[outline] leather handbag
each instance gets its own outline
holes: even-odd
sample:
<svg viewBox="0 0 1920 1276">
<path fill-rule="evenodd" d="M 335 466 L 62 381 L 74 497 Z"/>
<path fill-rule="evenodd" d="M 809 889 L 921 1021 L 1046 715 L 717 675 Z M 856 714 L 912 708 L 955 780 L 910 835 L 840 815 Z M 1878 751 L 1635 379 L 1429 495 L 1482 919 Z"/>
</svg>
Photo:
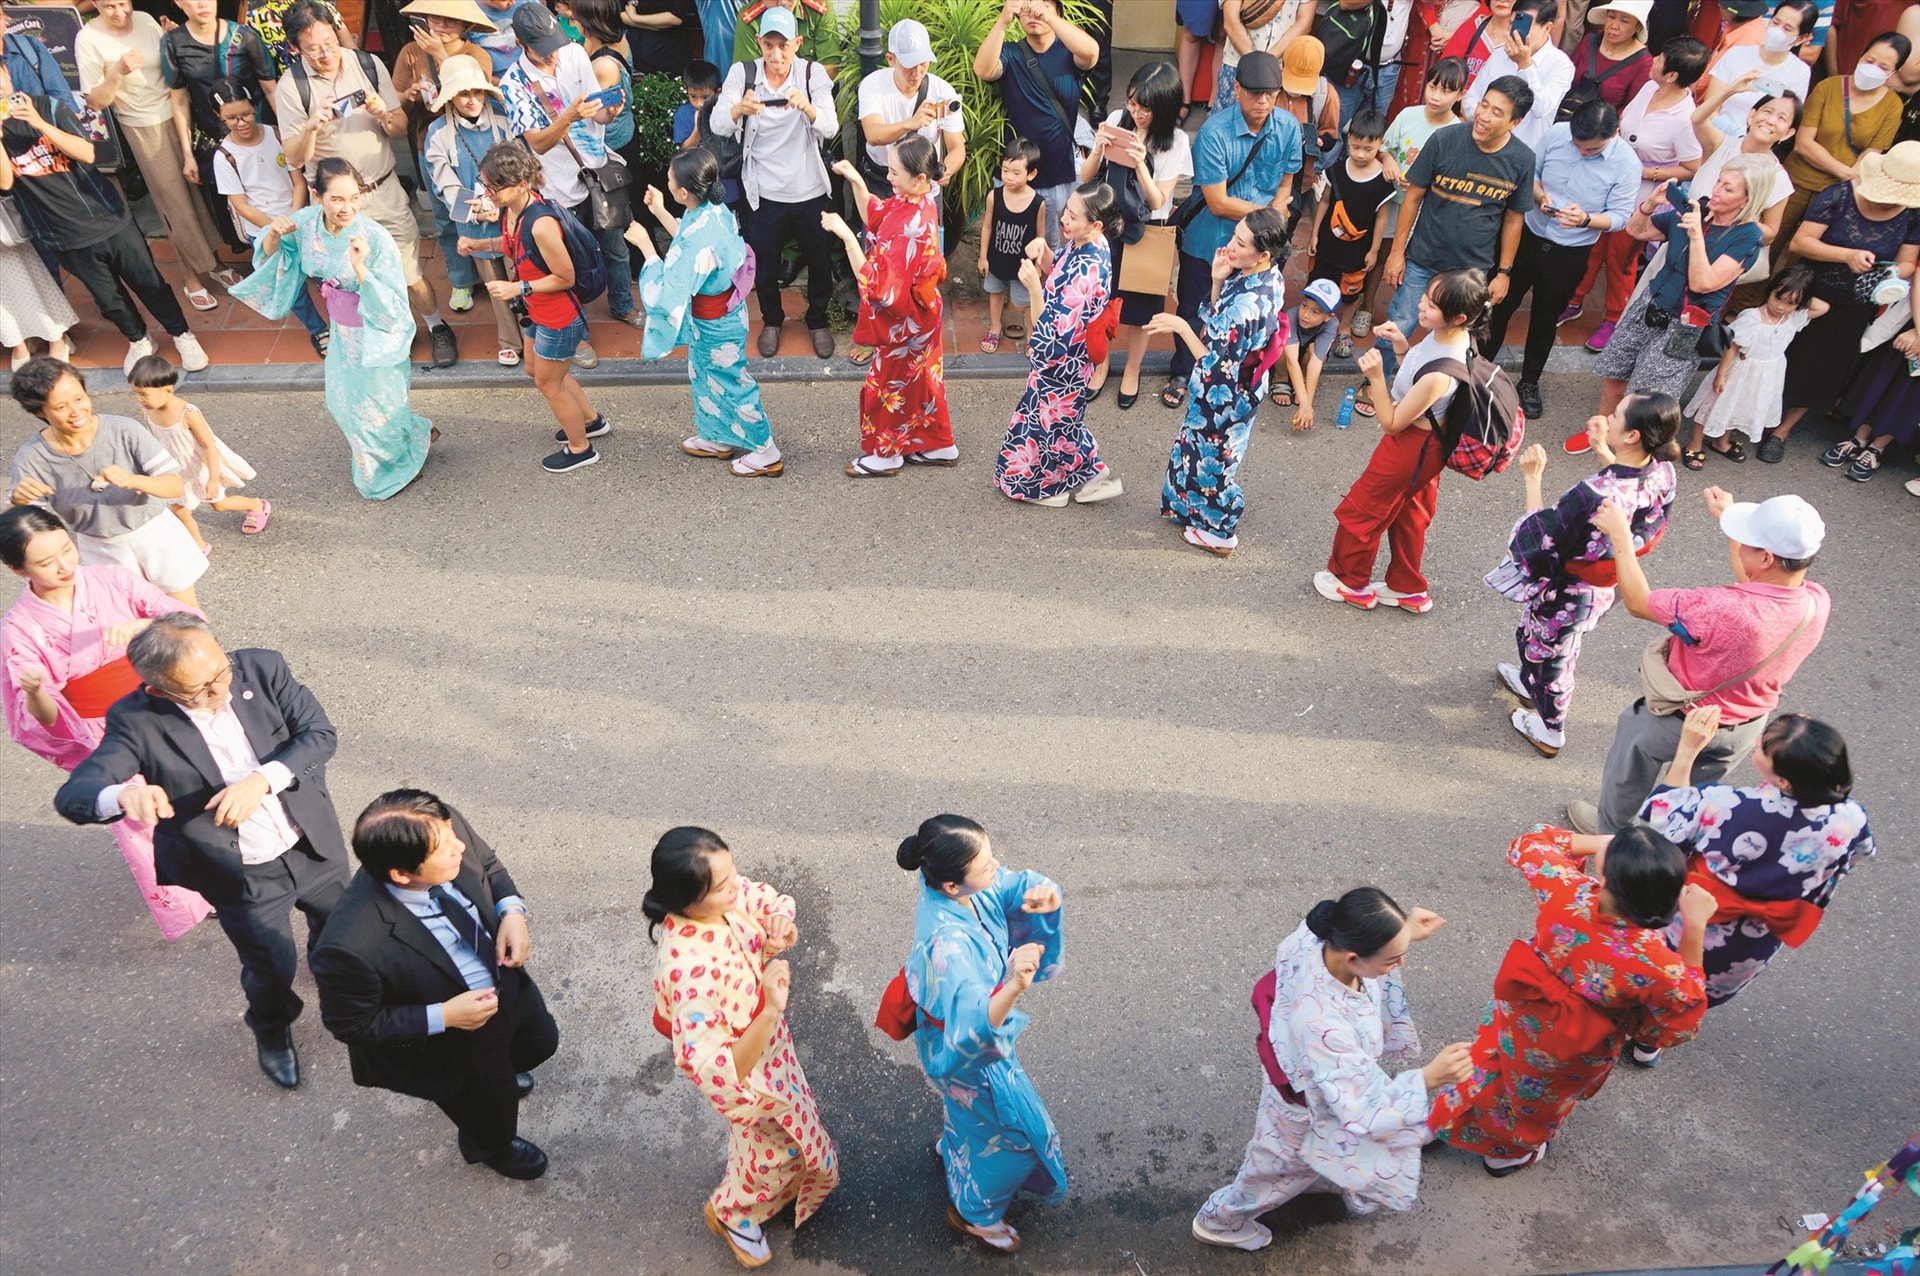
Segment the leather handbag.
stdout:
<svg viewBox="0 0 1920 1276">
<path fill-rule="evenodd" d="M 1643 650 L 1640 663 L 1642 694 L 1648 711 L 1658 716 L 1671 716 L 1685 713 L 1701 700 L 1748 680 L 1772 662 L 1793 644 L 1805 630 L 1817 612 L 1816 599 L 1808 596 L 1805 615 L 1784 640 L 1753 666 L 1707 690 L 1691 690 L 1684 686 L 1672 672 L 1668 663 L 1668 654 L 1673 635 L 1665 635 L 1651 643 Z"/>
<path fill-rule="evenodd" d="M 1164 298 L 1171 288 L 1177 263 L 1176 230 L 1164 222 L 1145 223 L 1140 240 L 1126 248 L 1121 258 L 1117 290 L 1123 293 L 1135 293 Z"/>
<path fill-rule="evenodd" d="M 567 132 L 562 132 L 562 141 L 578 166 L 580 176 L 587 193 L 582 210 L 582 219 L 588 228 L 597 233 L 606 231 L 623 232 L 633 221 L 630 189 L 632 178 L 631 171 L 615 152 L 608 150 L 605 163 L 598 168 L 588 167 Z M 534 94 L 535 99 L 551 121 L 554 117 L 551 109 L 540 95 Z"/>
</svg>

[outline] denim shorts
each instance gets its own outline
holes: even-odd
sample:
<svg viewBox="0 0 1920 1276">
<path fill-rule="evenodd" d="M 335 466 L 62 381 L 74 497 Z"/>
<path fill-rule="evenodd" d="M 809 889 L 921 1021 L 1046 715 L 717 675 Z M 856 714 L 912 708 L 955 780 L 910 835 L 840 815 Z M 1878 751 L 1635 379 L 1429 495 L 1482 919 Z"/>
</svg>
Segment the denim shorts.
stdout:
<svg viewBox="0 0 1920 1276">
<path fill-rule="evenodd" d="M 538 325 L 533 326 L 533 353 L 543 359 L 555 362 L 564 362 L 572 359 L 578 347 L 588 339 L 589 334 L 587 325 L 583 317 L 577 317 L 564 327 L 554 328 Z"/>
<path fill-rule="evenodd" d="M 990 273 L 984 273 L 981 280 L 983 291 L 990 294 L 1007 294 L 1015 307 L 1029 308 L 1030 298 L 1026 286 L 1018 280 L 1002 280 Z"/>
</svg>

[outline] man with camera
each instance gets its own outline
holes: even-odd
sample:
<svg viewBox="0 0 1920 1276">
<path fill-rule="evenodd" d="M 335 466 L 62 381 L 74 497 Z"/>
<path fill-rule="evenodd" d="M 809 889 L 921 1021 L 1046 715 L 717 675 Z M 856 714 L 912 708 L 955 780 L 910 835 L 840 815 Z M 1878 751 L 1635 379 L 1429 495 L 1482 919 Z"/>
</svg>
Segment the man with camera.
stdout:
<svg viewBox="0 0 1920 1276">
<path fill-rule="evenodd" d="M 890 28 L 886 68 L 868 74 L 859 85 L 858 112 L 864 142 L 858 164 L 870 190 L 884 199 L 889 188 L 886 177 L 889 147 L 915 131 L 943 148 L 945 173 L 957 172 L 966 155 L 961 100 L 951 84 L 931 71 L 934 57 L 926 27 L 917 21 L 905 18 Z"/>
</svg>

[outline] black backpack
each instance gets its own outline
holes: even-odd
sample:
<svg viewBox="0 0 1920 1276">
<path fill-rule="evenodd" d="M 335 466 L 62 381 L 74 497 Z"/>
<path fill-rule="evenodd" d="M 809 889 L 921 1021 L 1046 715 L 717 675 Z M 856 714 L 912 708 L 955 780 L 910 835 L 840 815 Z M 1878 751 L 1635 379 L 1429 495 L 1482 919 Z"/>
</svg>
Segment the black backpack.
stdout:
<svg viewBox="0 0 1920 1276">
<path fill-rule="evenodd" d="M 1430 411 L 1427 415 L 1446 450 L 1444 466 L 1476 481 L 1507 469 L 1522 445 L 1526 421 L 1512 379 L 1495 361 L 1478 357 L 1469 346 L 1464 360 L 1436 359 L 1422 366 L 1421 373 L 1440 372 L 1455 378 L 1457 385 L 1443 424 Z"/>
<path fill-rule="evenodd" d="M 298 93 L 303 113 L 311 113 L 311 85 L 304 59 L 296 54 L 290 60 L 289 72 Z M 366 51 L 356 48 L 350 51 L 356 56 L 363 74 L 373 93 L 378 91 L 379 69 L 375 58 Z"/>
<path fill-rule="evenodd" d="M 1616 74 L 1634 67 L 1653 56 L 1644 48 L 1602 72 L 1598 70 L 1598 39 L 1589 46 L 1585 72 L 1579 76 L 1563 97 L 1555 117 L 1555 123 L 1567 123 L 1582 105 L 1600 98 L 1602 85 Z"/>
<path fill-rule="evenodd" d="M 526 206 L 517 229 L 518 238 L 526 257 L 547 273 L 551 273 L 540 255 L 533 233 L 534 222 L 541 216 L 552 216 L 557 222 L 574 269 L 575 281 L 570 291 L 577 305 L 582 307 L 605 293 L 609 280 L 608 268 L 598 238 L 570 210 L 537 197 Z"/>
<path fill-rule="evenodd" d="M 697 113 L 698 145 L 712 154 L 718 163 L 722 179 L 739 180 L 743 153 L 741 136 L 724 137 L 717 135 L 712 129 L 712 115 L 718 96 L 717 92 Z"/>
</svg>

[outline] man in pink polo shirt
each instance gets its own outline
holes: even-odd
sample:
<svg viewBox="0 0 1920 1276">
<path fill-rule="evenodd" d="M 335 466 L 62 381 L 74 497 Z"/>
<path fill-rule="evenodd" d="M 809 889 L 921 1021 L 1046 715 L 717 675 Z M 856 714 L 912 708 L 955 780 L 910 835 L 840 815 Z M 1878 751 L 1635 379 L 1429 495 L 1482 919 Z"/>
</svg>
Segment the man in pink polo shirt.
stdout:
<svg viewBox="0 0 1920 1276">
<path fill-rule="evenodd" d="M 1685 689 L 1707 692 L 1696 703 L 1721 707 L 1721 726 L 1693 769 L 1695 783 L 1715 783 L 1753 750 L 1788 681 L 1822 638 L 1831 606 L 1828 592 L 1805 578 L 1825 534 L 1818 512 L 1800 497 L 1786 494 L 1760 503 L 1736 503 L 1727 491 L 1709 486 L 1703 494 L 1707 508 L 1729 540 L 1734 584 L 1702 588 L 1651 590 L 1640 564 L 1626 516 L 1610 501 L 1592 519 L 1614 546 L 1620 601 L 1632 615 L 1661 625 L 1672 633 L 1667 668 Z M 1600 802 L 1572 801 L 1566 809 L 1570 826 L 1582 834 L 1612 833 L 1631 823 L 1677 750 L 1683 716 L 1653 714 L 1642 696 L 1620 716 L 1605 766 Z"/>
</svg>

